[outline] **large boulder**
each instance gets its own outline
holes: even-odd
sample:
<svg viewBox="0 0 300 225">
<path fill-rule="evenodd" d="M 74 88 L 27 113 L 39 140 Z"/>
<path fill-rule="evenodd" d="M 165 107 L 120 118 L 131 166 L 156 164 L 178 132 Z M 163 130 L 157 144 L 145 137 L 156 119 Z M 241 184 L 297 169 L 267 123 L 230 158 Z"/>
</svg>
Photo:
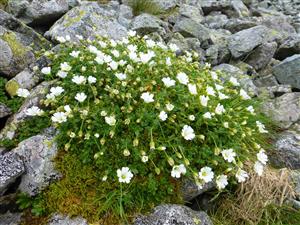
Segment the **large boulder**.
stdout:
<svg viewBox="0 0 300 225">
<path fill-rule="evenodd" d="M 36 25 L 47 25 L 54 21 L 67 12 L 69 8 L 69 4 L 67 0 L 42 0 L 44 1 L 36 0 L 9 0 L 8 4 L 10 13 L 11 13 L 22 21 L 27 24 Z"/>
<path fill-rule="evenodd" d="M 40 135 L 34 136 L 21 142 L 12 152 L 16 154 L 23 159 L 26 170 L 26 172 L 23 176 L 19 187 L 20 191 L 24 192 L 32 196 L 36 195 L 42 190 L 48 186 L 51 182 L 58 179 L 61 175 L 55 169 L 53 160 L 56 156 L 57 152 L 57 146 L 54 140 L 53 130 L 52 132 L 42 134 Z"/>
<path fill-rule="evenodd" d="M 164 11 L 172 9 L 172 8 L 176 7 L 176 6 L 179 1 L 177 0 L 162 0 L 164 1 L 158 0 L 153 0 L 154 3 L 158 5 L 160 9 Z"/>
<path fill-rule="evenodd" d="M 88 225 L 88 222 L 84 219 L 81 217 L 70 218 L 70 217 L 66 215 L 55 214 L 49 219 L 48 224 L 49 225 Z"/>
<path fill-rule="evenodd" d="M 25 168 L 23 162 L 19 156 L 13 152 L 9 152 L 2 155 L 0 155 L 0 196 L 2 195 L 13 182 L 25 172 Z"/>
<path fill-rule="evenodd" d="M 0 102 L 0 119 L 8 116 L 11 115 L 12 112 L 11 109 L 4 104 Z"/>
<path fill-rule="evenodd" d="M 188 202 L 192 200 L 198 196 L 206 192 L 211 190 L 216 189 L 216 184 L 213 182 L 206 183 L 203 187 L 199 187 L 193 180 L 191 180 L 188 179 L 183 181 L 181 189 L 182 196 L 184 200 L 184 201 Z"/>
<path fill-rule="evenodd" d="M 50 44 L 47 40 L 30 28 L 11 15 L 5 12 L 0 9 L 0 47 L 1 51 L 0 58 L 0 74 L 1 74 L 9 78 L 11 78 L 28 66 L 30 64 L 35 61 L 34 51 L 50 48 Z"/>
<path fill-rule="evenodd" d="M 286 39 L 283 42 L 279 47 L 275 55 L 275 58 L 281 60 L 283 60 L 288 57 L 292 56 L 296 54 L 300 54 L 300 34 L 295 34 L 297 35 L 292 35 L 290 36 Z"/>
<path fill-rule="evenodd" d="M 46 32 L 46 37 L 50 38 L 54 41 L 56 41 L 58 37 L 65 37 L 69 35 L 72 41 L 78 41 L 80 35 L 85 39 L 92 39 L 99 35 L 103 36 L 107 36 L 114 39 L 120 39 L 127 35 L 127 28 L 119 22 L 120 6 L 117 2 L 113 1 L 107 4 L 99 4 L 96 2 L 86 2 L 79 6 L 74 8 L 69 11 L 51 27 L 49 31 Z"/>
<path fill-rule="evenodd" d="M 184 225 L 213 225 L 210 219 L 206 213 L 201 211 L 194 211 L 186 206 L 178 205 L 164 204 L 166 205 L 161 205 L 154 208 L 154 212 L 148 216 L 146 216 L 138 217 L 134 223 L 134 225 L 173 225 L 177 224 Z"/>
<path fill-rule="evenodd" d="M 17 225 L 21 224 L 21 218 L 22 214 L 20 213 L 15 213 L 7 212 L 6 214 L 0 215 L 0 224 L 3 225 Z"/>
<path fill-rule="evenodd" d="M 273 67 L 273 72 L 278 81 L 282 84 L 288 84 L 292 85 L 292 87 L 300 89 L 300 54 L 298 54 L 287 58 L 277 65 Z"/>
<path fill-rule="evenodd" d="M 274 41 L 277 37 L 277 33 L 270 29 L 264 26 L 260 25 L 247 29 L 243 30 L 234 34 L 229 37 L 229 46 L 228 46 L 231 53 L 234 58 L 239 58 L 249 53 L 255 48 L 262 44 L 267 42 Z"/>
<path fill-rule="evenodd" d="M 300 120 L 300 94 L 299 92 L 295 92 L 293 93 L 287 93 L 277 98 L 268 100 L 263 103 L 262 108 L 264 112 L 264 113 L 274 120 L 280 127 L 284 128 L 288 128 L 294 123 Z"/>
</svg>

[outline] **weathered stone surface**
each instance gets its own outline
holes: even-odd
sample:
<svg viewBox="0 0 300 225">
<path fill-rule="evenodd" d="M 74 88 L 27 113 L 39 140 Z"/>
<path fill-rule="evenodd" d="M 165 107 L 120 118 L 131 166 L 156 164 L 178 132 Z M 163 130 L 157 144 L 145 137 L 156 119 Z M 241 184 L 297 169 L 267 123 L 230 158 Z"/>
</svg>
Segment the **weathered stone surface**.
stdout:
<svg viewBox="0 0 300 225">
<path fill-rule="evenodd" d="M 296 195 L 296 199 L 300 200 L 300 170 L 292 170 L 291 173 L 291 177 L 293 182 L 295 186 L 294 185 L 294 190 Z"/>
<path fill-rule="evenodd" d="M 300 136 L 299 131 L 291 130 L 280 135 L 275 144 L 274 155 L 271 156 L 271 162 L 276 166 L 281 168 L 285 167 L 293 169 L 300 169 L 300 144 L 299 146 Z"/>
<path fill-rule="evenodd" d="M 68 11 L 69 5 L 67 0 L 42 0 L 44 1 L 36 0 L 9 0 L 8 4 L 10 13 L 11 13 L 22 21 L 27 24 L 42 25 L 47 25 L 61 16 Z"/>
<path fill-rule="evenodd" d="M 275 35 L 272 31 L 272 30 L 264 26 L 259 25 L 245 30 L 243 30 L 232 35 L 229 39 L 229 49 L 234 58 L 239 58 L 247 54 L 253 50 L 253 49 L 262 44 L 271 41 L 275 40 L 276 38 L 277 32 Z"/>
<path fill-rule="evenodd" d="M 283 42 L 279 47 L 275 55 L 275 58 L 281 60 L 283 60 L 288 57 L 292 56 L 296 54 L 300 54 L 300 34 L 295 34 L 297 35 L 292 35 L 290 36 L 286 39 Z"/>
<path fill-rule="evenodd" d="M 86 39 L 89 38 L 93 38 L 98 35 L 105 36 L 115 39 L 120 39 L 127 35 L 127 28 L 119 23 L 118 18 L 120 8 L 118 4 L 114 1 L 107 4 L 99 4 L 96 2 L 86 2 L 79 6 L 74 8 L 69 11 L 51 27 L 49 31 L 47 31 L 45 35 L 50 38 L 54 41 L 59 37 L 65 37 L 69 35 L 72 41 L 78 41 L 78 35 L 79 35 Z"/>
<path fill-rule="evenodd" d="M 204 19 L 204 18 L 201 13 L 201 10 L 197 7 L 186 4 L 181 4 L 179 10 L 179 14 L 184 17 L 189 18 L 195 21 L 196 22 L 201 23 Z"/>
<path fill-rule="evenodd" d="M 292 91 L 292 89 L 290 85 L 276 85 L 274 86 L 270 86 L 262 87 L 258 88 L 258 94 L 259 94 L 261 98 L 267 97 L 270 98 L 274 98 L 278 96 L 280 96 L 286 93 L 291 93 Z"/>
<path fill-rule="evenodd" d="M 55 170 L 53 160 L 55 158 L 57 151 L 57 146 L 54 140 L 53 134 L 44 133 L 46 134 L 34 136 L 20 143 L 17 148 L 12 151 L 23 159 L 26 170 L 26 173 L 22 176 L 22 180 L 19 187 L 20 191 L 24 192 L 32 196 L 38 194 L 41 190 L 45 188 L 53 181 L 59 178 L 60 174 Z"/>
<path fill-rule="evenodd" d="M 158 0 L 153 0 L 153 2 L 157 4 L 161 10 L 165 10 L 163 11 L 169 10 L 175 7 L 176 7 L 176 6 L 178 2 L 178 0 L 162 0 L 164 1 Z"/>
<path fill-rule="evenodd" d="M 255 50 L 248 55 L 245 62 L 252 66 L 255 70 L 259 70 L 264 68 L 265 67 L 266 67 L 273 57 L 275 52 L 277 48 L 277 46 L 276 42 L 272 42 L 270 43 L 264 43 L 256 48 Z"/>
<path fill-rule="evenodd" d="M 149 14 L 145 14 L 145 13 L 138 16 L 133 19 L 131 25 L 131 29 L 137 31 L 139 34 L 144 35 L 155 32 L 157 32 L 161 35 L 165 35 L 166 33 L 167 24 L 159 19 L 155 16 Z"/>
<path fill-rule="evenodd" d="M 9 108 L 4 104 L 0 102 L 0 119 L 7 116 L 11 115 L 11 113 L 12 113 L 10 108 Z"/>
<path fill-rule="evenodd" d="M 226 24 L 224 25 L 224 29 L 226 29 L 234 33 L 247 29 L 254 27 L 258 25 L 258 22 L 254 20 L 256 19 L 250 18 L 233 18 L 229 20 L 228 20 Z"/>
<path fill-rule="evenodd" d="M 277 122 L 279 126 L 283 128 L 287 128 L 289 127 L 300 119 L 300 93 L 296 92 L 294 93 L 288 93 L 281 96 L 275 99 L 271 100 L 265 101 L 262 108 L 265 113 L 269 116 L 276 122 Z"/>
<path fill-rule="evenodd" d="M 164 204 L 166 205 L 160 205 L 155 208 L 153 213 L 148 216 L 145 216 L 137 218 L 133 225 L 173 225 L 177 224 L 184 225 L 212 225 L 212 223 L 210 219 L 206 213 L 201 211 L 194 211 L 187 207 L 186 206 L 178 205 Z"/>
<path fill-rule="evenodd" d="M 26 67 L 35 60 L 33 51 L 50 47 L 50 43 L 40 35 L 30 28 L 15 18 L 11 15 L 5 12 L 0 9 L 0 47 L 1 51 L 0 58 L 0 73 L 9 78 L 13 77 L 15 75 Z"/>
<path fill-rule="evenodd" d="M 53 82 L 43 82 L 32 90 L 30 96 L 28 97 L 20 108 L 18 112 L 8 119 L 8 120 L 4 128 L 1 130 L 0 135 L 0 139 L 6 139 L 4 138 L 13 139 L 15 135 L 15 133 L 20 123 L 29 117 L 26 114 L 27 109 L 33 106 L 39 106 L 40 104 L 40 100 L 44 98 Z"/>
<path fill-rule="evenodd" d="M 215 183 L 212 182 L 205 184 L 201 189 L 194 181 L 190 180 L 184 180 L 182 186 L 181 191 L 183 198 L 186 202 L 188 202 L 192 200 L 198 196 L 206 192 L 216 188 Z"/>
<path fill-rule="evenodd" d="M 268 75 L 259 77 L 253 80 L 253 81 L 255 85 L 255 86 L 260 87 L 270 87 L 279 85 L 275 77 L 271 74 Z"/>
<path fill-rule="evenodd" d="M 0 224 L 3 225 L 17 225 L 21 224 L 21 218 L 22 214 L 20 213 L 11 213 L 9 212 L 3 215 L 0 215 Z"/>
<path fill-rule="evenodd" d="M 62 215 L 58 214 L 54 214 L 49 220 L 48 225 L 88 225 L 88 222 L 84 219 L 81 217 L 70 218 L 69 216 Z"/>
<path fill-rule="evenodd" d="M 6 190 L 9 186 L 11 184 L 20 176 L 25 172 L 25 168 L 23 162 L 20 157 L 16 154 L 12 152 L 9 152 L 2 155 L 0 155 L 0 195 L 2 195 Z"/>
<path fill-rule="evenodd" d="M 277 65 L 273 67 L 273 72 L 279 83 L 284 84 L 288 84 L 292 85 L 292 87 L 300 89 L 300 54 L 298 54 L 287 58 L 283 61 Z"/>
</svg>

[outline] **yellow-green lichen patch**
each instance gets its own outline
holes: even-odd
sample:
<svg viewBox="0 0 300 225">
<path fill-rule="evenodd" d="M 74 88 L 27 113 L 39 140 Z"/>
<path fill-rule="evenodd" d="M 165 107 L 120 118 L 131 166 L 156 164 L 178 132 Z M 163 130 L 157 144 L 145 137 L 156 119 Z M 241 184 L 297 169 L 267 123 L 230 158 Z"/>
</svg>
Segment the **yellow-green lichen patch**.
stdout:
<svg viewBox="0 0 300 225">
<path fill-rule="evenodd" d="M 5 88 L 7 92 L 10 96 L 15 96 L 17 91 L 18 90 L 20 86 L 18 82 L 14 80 L 11 80 L 7 82 L 5 86 Z"/>
<path fill-rule="evenodd" d="M 7 32 L 0 38 L 3 40 L 9 45 L 15 57 L 21 58 L 25 56 L 25 55 L 30 49 L 18 41 L 16 35 L 12 32 Z"/>
<path fill-rule="evenodd" d="M 68 27 L 75 23 L 80 21 L 82 19 L 86 12 L 84 11 L 80 11 L 79 10 L 78 15 L 79 16 L 73 17 L 66 16 L 66 20 L 65 27 Z"/>
</svg>

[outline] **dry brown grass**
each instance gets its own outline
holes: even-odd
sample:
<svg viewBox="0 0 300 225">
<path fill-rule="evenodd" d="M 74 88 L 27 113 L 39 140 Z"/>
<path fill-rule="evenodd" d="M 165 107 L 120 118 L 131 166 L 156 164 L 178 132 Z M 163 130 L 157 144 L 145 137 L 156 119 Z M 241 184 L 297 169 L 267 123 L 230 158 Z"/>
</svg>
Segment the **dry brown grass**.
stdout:
<svg viewBox="0 0 300 225">
<path fill-rule="evenodd" d="M 221 200 L 216 213 L 215 218 L 225 218 L 222 222 L 216 220 L 215 224 L 242 225 L 244 224 L 255 225 L 259 224 L 262 220 L 269 206 L 275 206 L 279 208 L 283 206 L 286 199 L 288 199 L 294 196 L 293 186 L 290 182 L 289 173 L 287 169 L 278 171 L 278 170 L 268 168 L 265 172 L 264 176 L 260 177 L 254 174 L 251 174 L 251 178 L 245 183 L 239 186 L 239 187 L 234 195 L 228 195 L 223 199 Z M 225 223 L 224 221 L 230 221 L 230 223 Z"/>
</svg>

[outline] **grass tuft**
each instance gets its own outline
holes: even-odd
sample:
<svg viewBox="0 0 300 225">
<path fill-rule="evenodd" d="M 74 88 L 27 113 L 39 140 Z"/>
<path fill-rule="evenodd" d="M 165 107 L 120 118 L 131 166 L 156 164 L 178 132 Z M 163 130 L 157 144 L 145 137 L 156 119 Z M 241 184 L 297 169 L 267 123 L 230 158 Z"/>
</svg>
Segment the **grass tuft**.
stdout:
<svg viewBox="0 0 300 225">
<path fill-rule="evenodd" d="M 132 8 L 134 16 L 137 16 L 143 13 L 149 13 L 147 14 L 157 15 L 162 13 L 162 9 L 155 3 L 151 0 L 130 0 L 129 2 L 129 6 Z"/>
</svg>

